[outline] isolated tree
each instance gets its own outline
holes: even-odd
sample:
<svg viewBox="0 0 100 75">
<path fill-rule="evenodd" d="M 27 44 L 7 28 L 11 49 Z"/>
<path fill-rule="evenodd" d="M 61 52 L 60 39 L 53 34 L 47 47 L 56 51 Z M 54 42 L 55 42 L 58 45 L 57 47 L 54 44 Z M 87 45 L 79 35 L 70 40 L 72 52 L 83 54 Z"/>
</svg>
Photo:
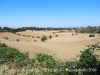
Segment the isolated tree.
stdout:
<svg viewBox="0 0 100 75">
<path fill-rule="evenodd" d="M 47 37 L 46 36 L 42 36 L 41 41 L 43 41 L 47 40 Z"/>
<path fill-rule="evenodd" d="M 50 34 L 49 38 L 51 39 L 52 37 Z"/>
</svg>

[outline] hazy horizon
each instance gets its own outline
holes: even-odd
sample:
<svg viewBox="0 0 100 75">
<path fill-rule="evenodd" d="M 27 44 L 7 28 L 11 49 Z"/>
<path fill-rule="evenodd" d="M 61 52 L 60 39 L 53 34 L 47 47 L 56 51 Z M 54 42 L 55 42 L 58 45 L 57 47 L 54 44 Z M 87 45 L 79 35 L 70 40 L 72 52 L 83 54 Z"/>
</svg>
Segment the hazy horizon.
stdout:
<svg viewBox="0 0 100 75">
<path fill-rule="evenodd" d="M 19 27 L 29 27 L 33 26 L 40 27 L 78 27 L 95 26 L 100 26 L 100 0 L 0 0 L 0 26 L 3 27 L 5 26 L 18 28 Z"/>
</svg>

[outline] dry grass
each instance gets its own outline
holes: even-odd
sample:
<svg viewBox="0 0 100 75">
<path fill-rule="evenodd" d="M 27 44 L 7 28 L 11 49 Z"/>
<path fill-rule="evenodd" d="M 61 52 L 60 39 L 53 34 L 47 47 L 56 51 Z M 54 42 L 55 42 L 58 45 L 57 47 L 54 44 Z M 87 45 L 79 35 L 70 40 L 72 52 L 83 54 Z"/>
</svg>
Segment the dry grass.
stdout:
<svg viewBox="0 0 100 75">
<path fill-rule="evenodd" d="M 1 41 L 7 44 L 7 45 L 18 49 L 22 52 L 26 52 L 30 51 L 29 52 L 30 57 L 33 57 L 35 53 L 40 52 L 52 55 L 56 54 L 55 55 L 54 57 L 56 58 L 63 59 L 67 59 L 76 58 L 76 54 L 80 54 L 80 51 L 83 50 L 84 47 L 85 49 L 86 45 L 95 43 L 100 41 L 100 35 L 99 37 L 97 33 L 96 36 L 97 37 L 88 37 L 89 34 L 80 34 L 76 35 L 75 32 L 73 37 L 72 34 L 73 33 L 58 33 L 54 34 L 52 33 L 55 31 L 32 31 L 34 32 L 30 31 L 25 31 L 27 32 L 18 32 L 23 35 L 23 34 L 28 35 L 34 36 L 36 38 L 29 37 L 31 38 L 27 37 L 19 36 L 18 35 L 6 32 L 7 33 L 0 33 L 0 41 Z M 54 37 L 51 39 L 49 39 L 45 42 L 41 42 L 41 39 L 36 37 L 38 36 L 43 37 L 41 36 L 45 35 L 49 37 L 49 35 L 51 35 Z M 3 39 L 3 37 L 4 37 L 6 36 L 10 39 L 8 40 Z M 16 39 L 20 39 L 20 42 L 17 42 Z M 57 37 L 55 37 L 56 34 L 59 36 Z M 37 40 L 37 42 L 34 42 L 34 40 Z"/>
</svg>

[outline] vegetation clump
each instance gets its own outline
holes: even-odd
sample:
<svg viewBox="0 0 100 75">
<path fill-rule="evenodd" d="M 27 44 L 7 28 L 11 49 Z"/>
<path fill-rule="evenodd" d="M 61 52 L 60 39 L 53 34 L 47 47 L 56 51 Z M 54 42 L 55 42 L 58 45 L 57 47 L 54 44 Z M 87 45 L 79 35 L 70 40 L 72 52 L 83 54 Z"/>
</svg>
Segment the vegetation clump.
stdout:
<svg viewBox="0 0 100 75">
<path fill-rule="evenodd" d="M 37 42 L 37 40 L 34 40 L 34 42 Z"/>
<path fill-rule="evenodd" d="M 52 33 L 55 34 L 55 32 Z"/>
<path fill-rule="evenodd" d="M 39 36 L 36 37 L 39 38 Z"/>
<path fill-rule="evenodd" d="M 34 36 L 31 37 L 34 38 Z"/>
<path fill-rule="evenodd" d="M 41 41 L 44 41 L 44 43 L 46 39 L 47 41 L 47 37 L 46 36 L 42 36 Z"/>
<path fill-rule="evenodd" d="M 15 40 L 19 42 L 21 40 L 17 39 Z"/>
<path fill-rule="evenodd" d="M 74 35 L 73 33 L 72 36 Z"/>
<path fill-rule="evenodd" d="M 52 39 L 52 36 L 50 34 L 49 38 Z"/>
<path fill-rule="evenodd" d="M 2 38 L 7 40 L 10 39 L 6 36 L 7 37 L 4 37 Z"/>
<path fill-rule="evenodd" d="M 55 35 L 55 37 L 58 37 L 58 35 Z"/>
<path fill-rule="evenodd" d="M 95 37 L 95 35 L 93 34 L 89 34 L 89 37 Z"/>
</svg>

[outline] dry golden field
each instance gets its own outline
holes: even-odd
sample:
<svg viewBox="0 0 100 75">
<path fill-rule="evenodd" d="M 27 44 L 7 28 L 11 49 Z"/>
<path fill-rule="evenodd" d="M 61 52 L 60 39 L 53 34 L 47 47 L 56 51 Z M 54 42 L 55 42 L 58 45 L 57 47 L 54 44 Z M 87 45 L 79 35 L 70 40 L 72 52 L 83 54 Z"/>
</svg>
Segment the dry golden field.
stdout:
<svg viewBox="0 0 100 75">
<path fill-rule="evenodd" d="M 95 42 L 100 42 L 100 38 L 99 34 L 95 34 L 96 37 L 89 37 L 89 34 L 82 34 L 78 33 L 77 36 L 74 32 L 68 33 L 70 32 L 62 33 L 56 33 L 59 31 L 33 31 L 33 32 L 28 30 L 23 32 L 17 32 L 21 34 L 21 35 L 25 34 L 23 35 L 30 35 L 35 37 L 36 38 L 29 37 L 19 36 L 15 34 L 7 32 L 0 33 L 0 41 L 6 43 L 7 45 L 18 49 L 22 52 L 29 52 L 30 57 L 34 57 L 34 54 L 38 52 L 40 52 L 48 54 L 53 55 L 55 58 L 64 60 L 69 59 L 76 58 L 76 54 L 80 54 L 80 50 L 81 52 L 85 47 L 86 49 L 86 45 L 93 44 L 97 43 Z M 41 38 L 37 38 L 37 36 L 42 37 L 44 35 L 46 35 L 48 38 L 50 34 L 51 35 L 54 37 L 51 39 L 49 39 L 44 42 L 41 41 Z M 10 39 L 6 40 L 2 38 L 5 37 L 6 37 L 6 36 Z M 21 40 L 18 42 L 15 40 L 17 39 Z M 55 35 L 58 35 L 58 37 L 55 37 Z M 54 35 L 53 32 L 56 32 Z M 72 34 L 72 33 L 74 33 L 73 37 Z M 36 40 L 37 40 L 37 42 L 33 41 Z"/>
</svg>

